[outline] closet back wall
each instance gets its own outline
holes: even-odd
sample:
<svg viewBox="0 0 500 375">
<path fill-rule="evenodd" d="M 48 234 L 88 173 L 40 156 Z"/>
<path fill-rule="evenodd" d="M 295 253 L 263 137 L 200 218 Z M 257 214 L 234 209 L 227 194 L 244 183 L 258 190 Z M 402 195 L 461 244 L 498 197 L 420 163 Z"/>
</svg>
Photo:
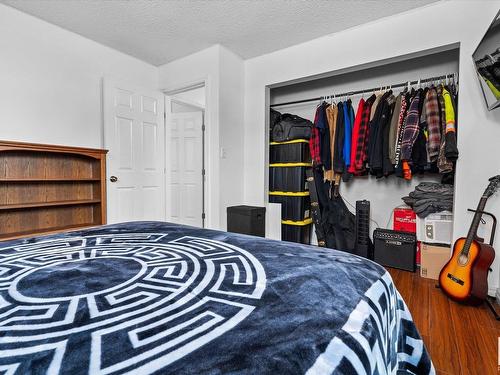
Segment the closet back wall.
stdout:
<svg viewBox="0 0 500 375">
<path fill-rule="evenodd" d="M 452 50 L 359 71 L 270 89 L 270 104 L 280 103 L 317 97 L 335 93 L 340 93 L 415 80 L 458 72 L 459 50 Z M 341 193 L 345 199 L 353 205 L 355 205 L 356 200 L 365 199 L 371 201 L 371 217 L 380 226 L 385 228 L 388 223 L 392 229 L 392 209 L 404 203 L 400 198 L 406 195 L 421 181 L 440 181 L 440 175 L 432 174 L 427 174 L 422 177 L 419 176 L 408 182 L 394 176 L 388 178 L 378 179 L 371 177 L 355 178 L 349 182 L 341 184 Z M 315 109 L 319 102 L 311 102 L 301 104 L 282 106 L 273 108 L 283 113 L 292 113 L 313 121 Z M 352 97 L 354 111 L 356 112 L 361 95 Z M 395 88 L 394 95 L 398 94 L 403 88 Z M 366 100 L 373 92 L 368 92 L 364 96 Z M 372 231 L 376 226 L 372 221 Z"/>
<path fill-rule="evenodd" d="M 88 147 L 102 147 L 101 82 L 103 76 L 142 87 L 149 88 L 157 88 L 157 69 L 153 66 L 129 56 L 4 5 L 0 5 L 0 83 L 0 139 Z"/>
</svg>

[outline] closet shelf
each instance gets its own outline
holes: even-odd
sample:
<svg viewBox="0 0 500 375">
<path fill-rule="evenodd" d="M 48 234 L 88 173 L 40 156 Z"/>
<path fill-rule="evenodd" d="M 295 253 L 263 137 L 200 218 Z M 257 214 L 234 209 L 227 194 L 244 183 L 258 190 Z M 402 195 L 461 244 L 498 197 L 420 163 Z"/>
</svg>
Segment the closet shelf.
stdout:
<svg viewBox="0 0 500 375">
<path fill-rule="evenodd" d="M 0 211 L 9 210 L 13 210 L 35 208 L 53 207 L 60 206 L 66 206 L 83 205 L 96 204 L 102 201 L 99 199 L 91 199 L 87 200 L 66 200 L 47 202 L 24 203 L 18 204 L 14 204 L 0 205 Z"/>
<path fill-rule="evenodd" d="M 20 183 L 24 182 L 28 183 L 35 182 L 91 182 L 97 182 L 101 180 L 100 178 L 0 178 L 0 183 L 4 183 L 15 182 Z"/>
</svg>

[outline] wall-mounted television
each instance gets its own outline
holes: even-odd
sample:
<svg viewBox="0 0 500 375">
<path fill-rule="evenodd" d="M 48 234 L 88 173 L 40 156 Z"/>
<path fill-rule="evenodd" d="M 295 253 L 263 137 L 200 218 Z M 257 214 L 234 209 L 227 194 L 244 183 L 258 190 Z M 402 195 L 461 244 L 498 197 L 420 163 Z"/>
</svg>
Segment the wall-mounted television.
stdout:
<svg viewBox="0 0 500 375">
<path fill-rule="evenodd" d="M 487 107 L 490 110 L 500 107 L 500 11 L 491 24 L 488 30 L 473 54 L 473 59 Z"/>
</svg>

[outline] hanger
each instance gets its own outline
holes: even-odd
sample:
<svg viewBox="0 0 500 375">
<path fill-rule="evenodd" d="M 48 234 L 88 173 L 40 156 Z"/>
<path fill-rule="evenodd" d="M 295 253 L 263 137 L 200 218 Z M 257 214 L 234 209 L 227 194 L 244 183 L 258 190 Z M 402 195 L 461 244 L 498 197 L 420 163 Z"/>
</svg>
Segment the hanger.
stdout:
<svg viewBox="0 0 500 375">
<path fill-rule="evenodd" d="M 497 59 L 492 56 L 494 55 L 490 54 L 487 54 L 486 56 L 490 61 L 493 65 L 494 64 L 497 62 Z"/>
</svg>

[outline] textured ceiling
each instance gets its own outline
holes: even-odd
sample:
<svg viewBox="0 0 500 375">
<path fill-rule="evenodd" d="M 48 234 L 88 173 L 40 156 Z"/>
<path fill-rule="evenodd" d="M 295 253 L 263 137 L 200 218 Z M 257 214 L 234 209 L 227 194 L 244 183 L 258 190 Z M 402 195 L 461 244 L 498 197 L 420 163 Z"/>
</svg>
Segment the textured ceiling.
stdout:
<svg viewBox="0 0 500 375">
<path fill-rule="evenodd" d="M 160 65 L 219 43 L 245 58 L 250 58 L 358 25 L 431 3 L 437 0 L 252 0 L 63 0 L 0 0 L 3 3 L 155 65 Z"/>
</svg>

